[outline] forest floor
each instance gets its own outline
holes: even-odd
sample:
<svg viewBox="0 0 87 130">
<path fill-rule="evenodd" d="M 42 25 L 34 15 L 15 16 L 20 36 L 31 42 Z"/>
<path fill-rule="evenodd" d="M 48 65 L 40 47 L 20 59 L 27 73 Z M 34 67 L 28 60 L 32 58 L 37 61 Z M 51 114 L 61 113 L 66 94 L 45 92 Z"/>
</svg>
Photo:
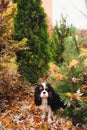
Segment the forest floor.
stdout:
<svg viewBox="0 0 87 130">
<path fill-rule="evenodd" d="M 0 130 L 84 130 L 84 128 L 83 127 L 78 125 L 74 126 L 72 122 L 72 120 L 67 117 L 64 117 L 60 114 L 55 114 L 55 120 L 52 124 L 48 124 L 47 121 L 47 119 L 43 120 L 42 121 L 41 115 L 42 113 L 36 105 L 35 107 L 34 100 L 34 87 L 33 87 L 28 90 L 30 91 L 22 90 L 20 91 L 15 93 L 13 98 L 10 98 L 10 100 L 5 99 L 5 97 L 1 97 L 0 102 L 1 111 L 0 116 Z"/>
</svg>

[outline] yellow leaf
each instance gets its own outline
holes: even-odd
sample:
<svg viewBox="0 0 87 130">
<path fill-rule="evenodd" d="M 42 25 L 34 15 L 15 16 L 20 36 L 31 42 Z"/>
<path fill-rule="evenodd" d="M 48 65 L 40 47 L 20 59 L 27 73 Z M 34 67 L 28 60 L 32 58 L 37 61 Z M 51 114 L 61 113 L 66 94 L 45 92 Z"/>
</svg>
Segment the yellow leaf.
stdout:
<svg viewBox="0 0 87 130">
<path fill-rule="evenodd" d="M 23 38 L 25 39 L 21 39 L 23 40 L 19 42 L 18 46 L 21 47 L 25 45 L 28 39 L 27 38 Z"/>
<path fill-rule="evenodd" d="M 69 91 L 68 93 L 67 91 L 66 96 L 71 97 L 72 95 Z"/>
<path fill-rule="evenodd" d="M 87 49 L 81 48 L 80 50 L 87 53 Z"/>
<path fill-rule="evenodd" d="M 67 96 L 69 97 L 72 102 L 73 96 L 73 94 L 69 92 L 67 92 L 66 95 Z"/>
<path fill-rule="evenodd" d="M 86 56 L 85 55 L 85 53 L 81 53 L 79 56 L 79 58 L 82 57 Z"/>
<path fill-rule="evenodd" d="M 68 67 L 69 69 L 69 71 L 72 67 L 76 68 L 76 67 L 79 62 L 77 60 L 73 59 L 70 63 Z"/>
<path fill-rule="evenodd" d="M 66 128 L 67 130 L 71 130 L 73 126 L 72 121 L 67 121 L 67 125 Z"/>
</svg>

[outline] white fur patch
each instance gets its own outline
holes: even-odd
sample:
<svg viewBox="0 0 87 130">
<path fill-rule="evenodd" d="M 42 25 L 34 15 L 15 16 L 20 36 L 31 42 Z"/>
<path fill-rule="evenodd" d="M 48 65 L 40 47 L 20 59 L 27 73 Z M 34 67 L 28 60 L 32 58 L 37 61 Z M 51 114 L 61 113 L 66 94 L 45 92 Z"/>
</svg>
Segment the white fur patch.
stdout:
<svg viewBox="0 0 87 130">
<path fill-rule="evenodd" d="M 42 82 L 44 83 L 41 83 L 45 90 L 46 85 L 46 82 Z"/>
</svg>

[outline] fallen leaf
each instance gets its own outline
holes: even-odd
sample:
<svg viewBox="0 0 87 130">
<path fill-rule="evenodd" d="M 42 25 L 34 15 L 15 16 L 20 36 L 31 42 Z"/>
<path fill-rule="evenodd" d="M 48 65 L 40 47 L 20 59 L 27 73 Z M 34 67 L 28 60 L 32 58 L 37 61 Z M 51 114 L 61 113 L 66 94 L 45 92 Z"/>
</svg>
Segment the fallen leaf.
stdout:
<svg viewBox="0 0 87 130">
<path fill-rule="evenodd" d="M 12 128 L 8 128 L 5 130 L 14 130 Z"/>
<path fill-rule="evenodd" d="M 39 123 L 41 121 L 41 117 L 39 116 L 34 116 L 34 119 L 35 123 Z"/>
<path fill-rule="evenodd" d="M 10 125 L 11 123 L 11 118 L 12 117 L 9 116 L 5 117 L 4 123 L 6 127 Z"/>
</svg>

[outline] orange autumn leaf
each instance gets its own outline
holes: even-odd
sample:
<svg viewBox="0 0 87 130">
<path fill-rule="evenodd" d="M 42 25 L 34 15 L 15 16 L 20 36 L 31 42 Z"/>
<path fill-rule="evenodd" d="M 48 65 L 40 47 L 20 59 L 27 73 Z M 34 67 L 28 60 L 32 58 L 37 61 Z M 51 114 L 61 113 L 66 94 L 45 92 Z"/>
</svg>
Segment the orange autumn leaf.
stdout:
<svg viewBox="0 0 87 130">
<path fill-rule="evenodd" d="M 5 126 L 9 126 L 11 122 L 11 118 L 12 117 L 8 116 L 6 118 L 5 116 L 4 124 L 5 122 Z"/>
<path fill-rule="evenodd" d="M 83 86 L 81 89 L 82 94 L 83 93 L 87 90 L 87 86 Z"/>
<path fill-rule="evenodd" d="M 62 80 L 63 78 L 63 74 L 62 76 L 59 72 L 57 75 L 56 73 L 56 79 L 58 80 Z"/>
<path fill-rule="evenodd" d="M 78 63 L 78 61 L 74 59 L 70 62 L 70 63 L 68 67 L 69 69 L 70 70 L 73 66 L 75 69 Z"/>
<path fill-rule="evenodd" d="M 0 121 L 2 121 L 3 117 L 0 113 Z"/>
<path fill-rule="evenodd" d="M 11 128 L 7 128 L 7 130 L 14 130 Z"/>
<path fill-rule="evenodd" d="M 38 116 L 34 116 L 34 120 L 37 124 L 38 123 L 41 121 L 41 118 Z"/>
</svg>

